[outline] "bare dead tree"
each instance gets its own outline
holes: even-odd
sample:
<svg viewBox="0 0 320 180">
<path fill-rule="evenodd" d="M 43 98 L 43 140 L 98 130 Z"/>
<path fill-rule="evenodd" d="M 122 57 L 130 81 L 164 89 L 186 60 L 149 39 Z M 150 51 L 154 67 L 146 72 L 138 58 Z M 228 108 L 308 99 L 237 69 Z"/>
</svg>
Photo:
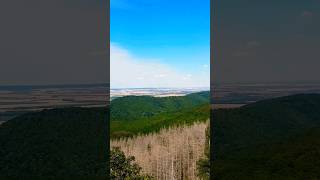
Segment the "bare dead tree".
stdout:
<svg viewBox="0 0 320 180">
<path fill-rule="evenodd" d="M 160 130 L 158 133 L 143 135 L 128 139 L 111 140 L 111 147 L 115 146 L 121 148 L 126 155 L 132 156 L 136 157 L 136 161 L 142 168 L 143 173 L 149 174 L 157 179 L 162 180 L 168 179 L 169 180 L 185 180 L 187 179 L 194 180 L 198 179 L 197 174 L 196 162 L 204 156 L 205 138 L 205 130 L 209 122 L 205 123 L 196 123 L 192 125 L 186 126 L 172 127 Z"/>
</svg>

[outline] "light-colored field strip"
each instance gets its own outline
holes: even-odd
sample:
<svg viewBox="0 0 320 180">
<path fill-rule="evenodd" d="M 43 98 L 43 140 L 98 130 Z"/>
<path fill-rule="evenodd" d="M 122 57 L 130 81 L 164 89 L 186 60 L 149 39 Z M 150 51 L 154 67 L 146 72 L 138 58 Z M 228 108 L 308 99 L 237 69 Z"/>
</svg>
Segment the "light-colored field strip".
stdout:
<svg viewBox="0 0 320 180">
<path fill-rule="evenodd" d="M 216 109 L 222 109 L 233 108 L 237 108 L 242 106 L 246 104 L 213 104 L 212 103 L 211 108 Z"/>
</svg>

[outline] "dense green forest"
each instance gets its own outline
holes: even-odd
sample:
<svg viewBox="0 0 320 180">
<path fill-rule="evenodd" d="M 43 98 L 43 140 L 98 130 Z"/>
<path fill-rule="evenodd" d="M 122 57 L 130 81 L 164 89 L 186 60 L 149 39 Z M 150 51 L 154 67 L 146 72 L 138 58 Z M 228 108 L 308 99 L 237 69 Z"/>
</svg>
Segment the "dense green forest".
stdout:
<svg viewBox="0 0 320 180">
<path fill-rule="evenodd" d="M 145 134 L 158 131 L 163 128 L 176 125 L 187 124 L 191 124 L 197 121 L 206 121 L 209 117 L 209 91 L 203 91 L 205 92 L 193 93 L 185 96 L 165 97 L 137 96 L 127 96 L 115 99 L 111 103 L 111 107 L 110 111 L 111 117 L 111 138 L 128 137 L 140 134 Z"/>
<path fill-rule="evenodd" d="M 215 110 L 213 113 L 214 122 L 213 127 L 213 131 L 215 158 L 213 165 L 213 177 L 217 179 L 320 179 L 320 95 L 316 94 L 302 94 L 260 101 L 235 109 L 225 109 Z"/>
<path fill-rule="evenodd" d="M 151 117 L 164 112 L 166 113 L 171 112 L 175 112 L 179 110 L 189 109 L 209 102 L 209 91 L 202 91 L 204 92 L 193 93 L 183 96 L 158 97 L 148 96 L 126 96 L 114 99 L 111 103 L 110 110 L 110 116 L 112 121 L 131 121 L 140 119 L 144 117 L 147 118 Z"/>
<path fill-rule="evenodd" d="M 107 112 L 105 108 L 65 108 L 61 109 L 44 110 L 40 112 L 29 113 L 8 121 L 0 126 L 0 176 L 35 177 L 57 178 L 58 177 L 71 177 L 75 176 L 82 177 L 106 177 L 107 167 L 107 158 L 108 150 L 106 142 L 102 140 L 106 138 Z"/>
<path fill-rule="evenodd" d="M 71 108 L 65 108 L 45 110 L 25 114 L 8 121 L 0 126 L 0 177 L 8 176 L 43 177 L 49 178 L 82 176 L 83 177 L 106 177 L 107 169 L 107 158 L 108 150 L 106 141 L 101 141 L 101 139 L 106 139 L 107 131 L 107 112 L 106 108 L 82 108 L 75 107 Z M 206 121 L 209 117 L 209 92 L 202 92 L 179 97 L 164 97 L 160 98 L 145 96 L 130 96 L 116 99 L 111 102 L 111 116 L 113 119 L 111 122 L 111 136 L 115 137 L 153 132 L 165 127 L 175 125 L 192 123 L 196 121 Z"/>
<path fill-rule="evenodd" d="M 217 179 L 320 179 L 320 94 L 302 94 L 261 101 L 234 109 L 224 109 L 214 110 L 214 123 L 211 128 L 213 128 L 214 148 L 213 177 Z M 106 126 L 107 112 L 105 108 L 63 108 L 31 113 L 26 114 L 8 121 L 0 126 L 0 176 L 42 176 L 49 177 L 82 176 L 105 176 L 107 171 L 107 147 L 105 142 L 100 140 L 106 138 Z M 111 123 L 112 129 L 111 133 L 112 137 L 125 136 L 153 132 L 167 126 L 192 123 L 196 121 L 206 121 L 209 117 L 209 108 L 207 95 L 203 92 L 181 97 L 173 97 L 182 103 L 169 103 L 172 98 L 151 98 L 147 103 L 156 104 L 162 108 L 160 112 L 155 106 L 149 110 L 138 111 L 136 115 L 131 108 L 136 108 L 137 104 L 131 102 L 126 105 L 128 112 L 138 119 L 113 119 Z M 208 172 L 208 159 L 199 160 L 200 175 L 205 177 Z M 125 103 L 126 98 L 118 98 L 117 102 Z M 208 149 L 206 148 L 206 157 L 209 158 Z M 197 101 L 188 101 L 190 97 Z M 142 102 L 140 106 L 148 106 Z M 142 96 L 142 99 L 151 97 Z M 174 112 L 170 107 L 175 107 Z M 117 117 L 116 112 L 113 117 Z"/>
</svg>

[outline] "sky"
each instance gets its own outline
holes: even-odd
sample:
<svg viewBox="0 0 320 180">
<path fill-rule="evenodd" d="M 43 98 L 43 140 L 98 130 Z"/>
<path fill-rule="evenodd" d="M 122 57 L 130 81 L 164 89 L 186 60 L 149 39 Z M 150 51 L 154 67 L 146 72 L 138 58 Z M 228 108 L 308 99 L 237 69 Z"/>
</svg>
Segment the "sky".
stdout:
<svg viewBox="0 0 320 180">
<path fill-rule="evenodd" d="M 253 1 L 247 0 L 222 0 L 215 3 L 216 17 L 213 26 L 215 27 L 214 36 L 215 51 L 213 63 L 211 64 L 213 73 L 212 82 L 215 83 L 273 83 L 297 83 L 320 82 L 320 72 L 319 74 L 320 60 L 319 50 L 320 44 L 320 0 L 285 0 L 281 1 L 277 0 L 257 0 Z"/>
<path fill-rule="evenodd" d="M 111 0 L 110 25 L 111 53 L 111 63 L 110 68 L 111 88 L 154 87 L 210 87 L 210 0 L 202 0 L 200 4 L 198 0 L 190 0 L 186 1 L 178 0 L 173 1 L 169 0 Z"/>
<path fill-rule="evenodd" d="M 0 85 L 37 85 L 60 84 L 86 84 L 107 83 L 109 74 L 107 65 L 106 36 L 106 6 L 101 0 L 15 0 L 13 1 L 0 1 Z"/>
</svg>

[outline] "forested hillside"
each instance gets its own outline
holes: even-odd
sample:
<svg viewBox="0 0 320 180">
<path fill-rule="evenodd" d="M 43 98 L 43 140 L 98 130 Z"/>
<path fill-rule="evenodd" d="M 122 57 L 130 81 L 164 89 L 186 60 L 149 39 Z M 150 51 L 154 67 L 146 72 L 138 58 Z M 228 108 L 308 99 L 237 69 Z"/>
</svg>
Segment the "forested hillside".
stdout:
<svg viewBox="0 0 320 180">
<path fill-rule="evenodd" d="M 137 162 L 142 168 L 143 173 L 150 175 L 156 179 L 174 179 L 178 180 L 193 179 L 191 180 L 198 179 L 198 169 L 197 162 L 202 158 L 204 158 L 204 152 L 206 141 L 205 129 L 207 128 L 208 122 L 198 122 L 191 125 L 187 125 L 163 129 L 158 132 L 126 139 L 117 139 L 111 140 L 111 147 L 119 147 L 128 156 L 134 156 Z"/>
<path fill-rule="evenodd" d="M 111 121 L 123 121 L 128 120 L 130 121 L 140 119 L 144 117 L 148 118 L 156 115 L 163 112 L 175 112 L 179 110 L 184 110 L 192 108 L 205 103 L 209 103 L 209 91 L 203 91 L 205 92 L 192 93 L 185 96 L 156 97 L 150 96 L 127 96 L 114 99 L 111 103 L 110 109 L 111 117 Z"/>
<path fill-rule="evenodd" d="M 318 131 L 320 128 L 320 95 L 316 94 L 302 94 L 261 101 L 234 109 L 222 109 L 214 111 L 214 118 L 213 131 L 215 158 L 213 176 L 218 179 L 320 179 L 320 140 L 320 135 Z"/>
<path fill-rule="evenodd" d="M 67 108 L 44 110 L 39 112 L 27 113 L 0 125 L 0 176 L 13 176 L 50 177 L 48 178 L 81 176 L 90 177 L 106 177 L 107 167 L 107 154 L 108 150 L 105 141 L 107 133 L 106 129 L 107 125 L 107 112 L 105 108 Z M 209 117 L 209 92 L 200 92 L 181 97 L 165 97 L 161 98 L 147 97 L 128 97 L 118 98 L 112 102 L 112 117 L 117 119 L 112 119 L 111 124 L 111 136 L 121 138 L 140 134 L 157 133 L 170 127 L 174 129 L 179 125 L 188 128 L 198 122 L 205 123 Z M 199 154 L 192 159 L 193 166 L 193 170 L 197 170 L 195 164 L 197 160 L 203 152 L 198 144 L 196 152 Z M 197 137 L 204 137 L 204 130 L 199 132 Z M 191 171 L 189 172 L 195 176 L 197 172 Z M 184 150 L 184 152 L 189 152 L 193 148 Z M 200 129 L 204 129 L 202 124 Z M 200 141 L 197 143 L 205 144 Z"/>
<path fill-rule="evenodd" d="M 210 116 L 209 92 L 199 92 L 190 94 L 185 96 L 173 97 L 129 96 L 115 99 L 111 103 L 111 146 L 120 148 L 128 156 L 134 156 L 138 165 L 142 167 L 142 172 L 157 179 L 176 179 L 180 180 L 187 179 L 199 179 L 199 171 L 198 160 L 205 158 L 206 136 L 205 131 L 208 125 L 208 121 Z"/>
<path fill-rule="evenodd" d="M 106 135 L 107 112 L 105 108 L 66 108 L 60 109 L 44 110 L 40 112 L 29 113 L 8 121 L 0 126 L 0 176 L 37 177 L 44 177 L 48 178 L 59 177 L 72 177 L 76 176 L 87 177 L 106 177 L 107 159 L 107 154 Z"/>
<path fill-rule="evenodd" d="M 198 93 L 195 93 L 184 96 L 174 97 L 162 97 L 140 96 L 129 96 L 116 99 L 111 102 L 111 138 L 131 137 L 140 134 L 145 134 L 159 131 L 160 129 L 172 126 L 179 125 L 191 124 L 198 121 L 206 121 L 209 117 L 209 92 L 202 92 Z"/>
</svg>

